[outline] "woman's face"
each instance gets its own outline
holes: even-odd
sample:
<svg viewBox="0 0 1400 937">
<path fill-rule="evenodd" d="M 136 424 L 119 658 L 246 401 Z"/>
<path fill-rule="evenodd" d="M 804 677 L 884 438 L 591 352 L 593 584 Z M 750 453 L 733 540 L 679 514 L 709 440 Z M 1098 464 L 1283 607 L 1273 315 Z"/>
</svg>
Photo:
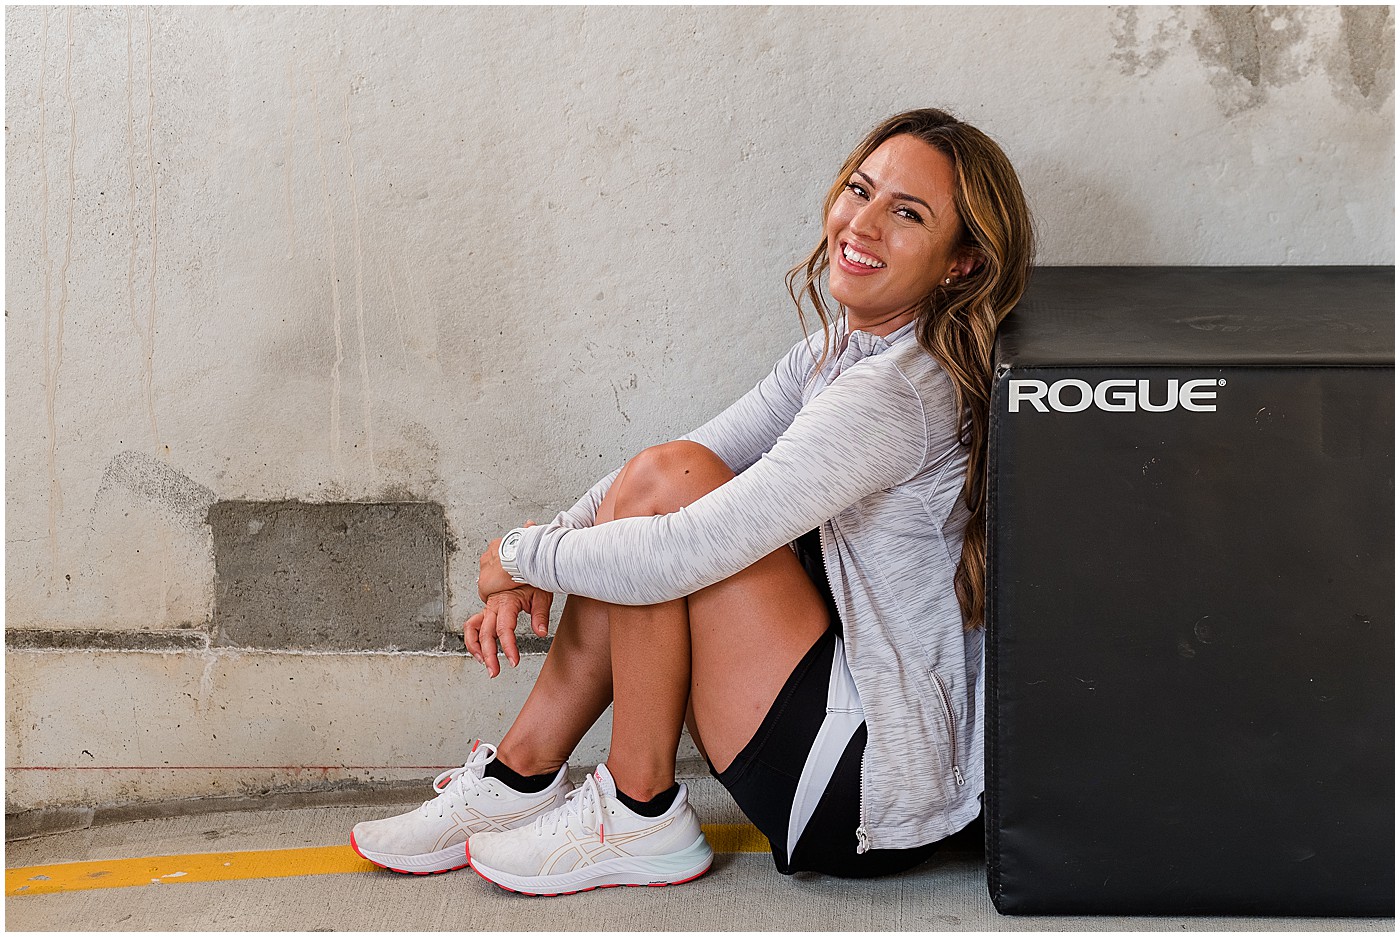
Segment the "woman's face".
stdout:
<svg viewBox="0 0 1400 937">
<path fill-rule="evenodd" d="M 846 307 L 851 327 L 886 335 L 914 318 L 922 301 L 946 278 L 963 276 L 973 268 L 973 257 L 955 248 L 962 227 L 954 204 L 955 176 L 951 159 L 912 135 L 904 134 L 887 139 L 852 173 L 825 220 L 829 264 L 829 295 Z"/>
</svg>

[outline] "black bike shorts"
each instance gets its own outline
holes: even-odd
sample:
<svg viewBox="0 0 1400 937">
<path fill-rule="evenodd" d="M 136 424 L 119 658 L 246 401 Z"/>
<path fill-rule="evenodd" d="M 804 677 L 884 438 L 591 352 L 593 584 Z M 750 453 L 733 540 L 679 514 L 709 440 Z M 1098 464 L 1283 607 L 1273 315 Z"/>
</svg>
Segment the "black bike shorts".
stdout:
<svg viewBox="0 0 1400 937">
<path fill-rule="evenodd" d="M 908 849 L 873 849 L 858 854 L 856 830 L 860 823 L 860 776 L 867 731 L 853 683 L 845 667 L 843 643 L 838 637 L 839 621 L 821 563 L 819 542 L 814 531 L 797 541 L 797 554 L 827 601 L 832 627 L 819 638 L 794 669 L 752 739 L 724 772 L 710 771 L 730 793 L 742 811 L 768 839 L 777 869 L 785 874 L 806 870 L 850 879 L 898 873 L 921 863 L 950 841 L 946 840 Z M 970 836 L 958 835 L 960 845 L 978 832 L 969 829 Z M 822 724 L 834 720 L 824 734 Z M 832 692 L 833 680 L 843 684 Z M 796 844 L 789 848 L 795 830 Z"/>
</svg>

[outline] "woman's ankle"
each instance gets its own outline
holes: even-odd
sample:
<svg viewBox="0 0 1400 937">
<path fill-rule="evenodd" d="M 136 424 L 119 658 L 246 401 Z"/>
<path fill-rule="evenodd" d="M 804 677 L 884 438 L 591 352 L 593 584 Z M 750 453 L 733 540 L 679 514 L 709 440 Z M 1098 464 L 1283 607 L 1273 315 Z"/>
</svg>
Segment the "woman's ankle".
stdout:
<svg viewBox="0 0 1400 937">
<path fill-rule="evenodd" d="M 497 779 L 516 792 L 524 794 L 532 794 L 542 792 L 551 785 L 558 773 L 558 768 L 528 775 L 516 771 L 498 758 L 487 763 L 484 769 L 484 776 Z"/>
<path fill-rule="evenodd" d="M 631 811 L 642 816 L 654 818 L 660 816 L 670 809 L 679 793 L 680 788 L 678 783 L 673 782 L 667 789 L 644 801 L 638 800 L 630 796 L 622 789 L 618 789 L 618 799 Z"/>
<path fill-rule="evenodd" d="M 639 766 L 610 755 L 606 762 L 608 769 L 619 792 L 625 792 L 628 797 L 636 802 L 645 803 L 668 791 L 676 785 L 674 762 L 665 762 L 653 765 Z"/>
<path fill-rule="evenodd" d="M 495 762 L 513 773 L 526 777 L 548 774 L 552 777 L 567 761 L 567 757 L 561 757 L 531 750 L 528 746 L 515 742 L 508 735 L 497 748 Z"/>
</svg>

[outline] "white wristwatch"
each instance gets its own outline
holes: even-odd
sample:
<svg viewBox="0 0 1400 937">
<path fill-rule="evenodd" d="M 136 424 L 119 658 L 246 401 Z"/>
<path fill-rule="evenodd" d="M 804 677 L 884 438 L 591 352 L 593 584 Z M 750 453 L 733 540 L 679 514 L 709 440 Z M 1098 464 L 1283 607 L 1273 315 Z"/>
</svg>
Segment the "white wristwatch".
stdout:
<svg viewBox="0 0 1400 937">
<path fill-rule="evenodd" d="M 521 577 L 516 562 L 520 544 L 525 528 L 516 528 L 511 530 L 502 537 L 498 549 L 498 556 L 502 567 L 515 582 L 525 584 L 526 580 Z"/>
</svg>

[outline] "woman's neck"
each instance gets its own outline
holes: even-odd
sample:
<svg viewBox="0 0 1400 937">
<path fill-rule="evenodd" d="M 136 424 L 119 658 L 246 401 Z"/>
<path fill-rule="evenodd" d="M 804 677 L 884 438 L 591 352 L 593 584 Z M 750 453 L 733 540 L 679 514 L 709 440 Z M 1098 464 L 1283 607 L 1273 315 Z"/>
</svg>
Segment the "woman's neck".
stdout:
<svg viewBox="0 0 1400 937">
<path fill-rule="evenodd" d="M 870 317 L 862 316 L 847 310 L 847 323 L 850 331 L 863 331 L 869 334 L 881 337 L 885 337 L 913 321 L 917 316 L 917 310 L 907 310 L 884 317 Z"/>
</svg>

